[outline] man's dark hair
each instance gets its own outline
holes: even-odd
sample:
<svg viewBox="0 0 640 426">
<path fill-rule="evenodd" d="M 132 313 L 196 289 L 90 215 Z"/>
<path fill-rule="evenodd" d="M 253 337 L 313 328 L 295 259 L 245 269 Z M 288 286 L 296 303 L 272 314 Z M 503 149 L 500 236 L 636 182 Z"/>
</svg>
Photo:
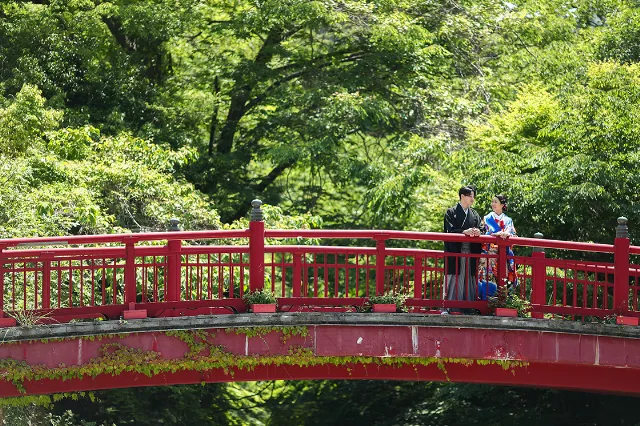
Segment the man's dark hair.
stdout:
<svg viewBox="0 0 640 426">
<path fill-rule="evenodd" d="M 476 189 L 474 186 L 470 185 L 468 186 L 464 186 L 459 189 L 459 199 L 463 195 L 469 196 L 473 194 L 475 197 L 476 193 Z"/>
</svg>

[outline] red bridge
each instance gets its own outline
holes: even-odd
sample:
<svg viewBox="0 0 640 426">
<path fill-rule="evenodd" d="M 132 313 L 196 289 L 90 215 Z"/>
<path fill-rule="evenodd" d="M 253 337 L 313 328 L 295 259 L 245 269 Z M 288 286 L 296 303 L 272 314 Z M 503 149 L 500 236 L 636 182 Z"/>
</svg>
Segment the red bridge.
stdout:
<svg viewBox="0 0 640 426">
<path fill-rule="evenodd" d="M 625 219 L 620 217 L 613 245 L 514 237 L 507 240 L 477 236 L 474 242 L 495 242 L 500 248 L 498 255 L 446 254 L 435 248 L 444 241 L 463 242 L 474 238 L 458 234 L 351 230 L 265 230 L 260 205 L 256 200 L 248 230 L 152 233 L 1 240 L 0 323 L 5 326 L 22 325 L 2 330 L 0 396 L 73 391 L 117 387 L 233 380 L 348 378 L 359 379 L 444 380 L 525 385 L 629 393 L 639 393 L 635 384 L 640 377 L 640 332 L 635 328 L 602 323 L 613 314 L 632 322 L 640 316 L 638 301 L 640 247 L 630 245 Z M 466 257 L 493 259 L 498 263 L 498 287 L 503 286 L 505 263 L 514 260 L 519 280 L 515 292 L 531 303 L 532 319 L 507 319 L 490 316 L 430 315 L 444 308 L 470 308 L 489 315 L 487 300 L 443 300 L 446 263 Z M 405 294 L 410 313 L 386 314 L 356 313 L 372 295 Z M 266 287 L 277 294 L 279 314 L 245 314 L 244 293 Z M 507 244 L 519 255 L 507 256 Z"/>
</svg>

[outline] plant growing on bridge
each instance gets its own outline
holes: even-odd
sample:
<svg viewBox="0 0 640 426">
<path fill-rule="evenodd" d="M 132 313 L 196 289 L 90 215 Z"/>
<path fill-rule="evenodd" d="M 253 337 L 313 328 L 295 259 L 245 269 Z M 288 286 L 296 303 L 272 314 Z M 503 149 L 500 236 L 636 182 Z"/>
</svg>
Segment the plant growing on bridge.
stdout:
<svg viewBox="0 0 640 426">
<path fill-rule="evenodd" d="M 521 298 L 516 291 L 509 291 L 508 285 L 505 286 L 499 287 L 494 296 L 488 297 L 489 305 L 490 308 L 507 308 L 516 309 L 519 317 L 530 317 L 531 303 L 527 300 Z"/>
<path fill-rule="evenodd" d="M 243 299 L 247 305 L 262 304 L 276 304 L 277 300 L 274 293 L 267 289 L 260 289 L 252 292 L 246 293 L 243 297 Z"/>
<path fill-rule="evenodd" d="M 27 328 L 31 328 L 40 325 L 44 325 L 52 320 L 51 315 L 51 311 L 45 312 L 34 310 L 15 310 L 17 311 L 7 312 L 8 315 L 16 320 L 17 326 Z"/>
<path fill-rule="evenodd" d="M 396 304 L 396 312 L 407 312 L 408 310 L 405 304 L 407 297 L 405 294 L 399 293 L 393 293 L 395 294 L 374 295 L 369 297 L 367 304 L 365 306 L 365 310 L 369 311 L 374 304 Z"/>
</svg>

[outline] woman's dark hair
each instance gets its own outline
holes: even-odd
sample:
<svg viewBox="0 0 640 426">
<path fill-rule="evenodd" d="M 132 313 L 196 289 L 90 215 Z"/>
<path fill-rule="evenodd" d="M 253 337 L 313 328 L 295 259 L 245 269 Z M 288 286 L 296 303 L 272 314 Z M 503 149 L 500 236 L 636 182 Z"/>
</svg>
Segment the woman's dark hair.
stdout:
<svg viewBox="0 0 640 426">
<path fill-rule="evenodd" d="M 495 195 L 495 196 L 503 206 L 503 211 L 508 211 L 507 198 L 507 197 L 501 194 L 497 194 L 499 195 Z"/>
</svg>

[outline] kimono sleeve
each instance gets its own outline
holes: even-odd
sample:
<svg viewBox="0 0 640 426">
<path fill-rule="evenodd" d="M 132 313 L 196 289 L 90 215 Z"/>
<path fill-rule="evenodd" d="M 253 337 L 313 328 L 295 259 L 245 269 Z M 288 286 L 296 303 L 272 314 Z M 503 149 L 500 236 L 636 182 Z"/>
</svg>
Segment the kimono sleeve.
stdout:
<svg viewBox="0 0 640 426">
<path fill-rule="evenodd" d="M 505 225 L 505 227 L 504 231 L 508 232 L 511 236 L 516 236 L 516 231 L 515 227 L 511 218 L 510 217 Z"/>
<path fill-rule="evenodd" d="M 444 217 L 444 233 L 462 233 L 462 228 L 456 228 L 455 209 L 448 209 Z"/>
</svg>

